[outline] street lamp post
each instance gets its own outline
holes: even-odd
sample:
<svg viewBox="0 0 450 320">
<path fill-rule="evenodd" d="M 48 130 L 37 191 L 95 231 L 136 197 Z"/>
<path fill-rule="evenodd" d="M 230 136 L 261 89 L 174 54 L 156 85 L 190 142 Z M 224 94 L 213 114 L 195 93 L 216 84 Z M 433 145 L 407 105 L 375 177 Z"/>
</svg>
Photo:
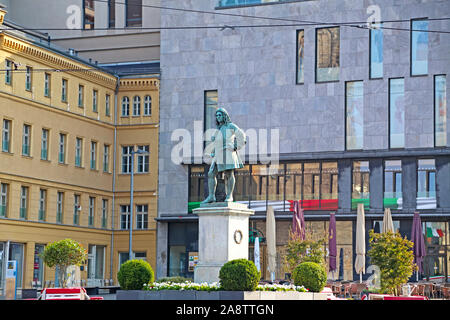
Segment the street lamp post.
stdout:
<svg viewBox="0 0 450 320">
<path fill-rule="evenodd" d="M 132 260 L 133 256 L 132 251 L 132 238 L 133 218 L 133 204 L 134 182 L 134 155 L 136 154 L 140 154 L 145 155 L 149 154 L 148 152 L 138 149 L 135 151 L 131 151 L 131 168 L 130 189 L 130 206 L 129 237 L 129 260 Z"/>
</svg>

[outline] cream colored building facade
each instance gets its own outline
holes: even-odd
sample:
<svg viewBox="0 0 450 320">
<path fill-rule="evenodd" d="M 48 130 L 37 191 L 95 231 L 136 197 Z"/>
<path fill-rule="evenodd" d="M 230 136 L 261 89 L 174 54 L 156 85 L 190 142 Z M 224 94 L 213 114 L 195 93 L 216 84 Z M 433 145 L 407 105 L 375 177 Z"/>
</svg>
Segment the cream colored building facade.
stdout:
<svg viewBox="0 0 450 320">
<path fill-rule="evenodd" d="M 46 244 L 66 238 L 71 238 L 81 243 L 89 252 L 89 259 L 81 268 L 81 278 L 87 286 L 100 284 L 104 279 L 112 279 L 116 284 L 116 274 L 121 263 L 128 258 L 129 232 L 130 177 L 131 172 L 129 151 L 140 149 L 147 151 L 148 155 L 135 155 L 134 188 L 133 249 L 136 258 L 145 259 L 156 269 L 156 229 L 158 153 L 159 89 L 159 75 L 151 74 L 121 78 L 111 72 L 38 43 L 21 32 L 0 30 L 0 117 L 2 134 L 0 160 L 0 290 L 5 286 L 5 261 L 18 260 L 18 288 L 43 287 L 55 281 L 55 270 L 44 266 L 38 256 Z"/>
</svg>

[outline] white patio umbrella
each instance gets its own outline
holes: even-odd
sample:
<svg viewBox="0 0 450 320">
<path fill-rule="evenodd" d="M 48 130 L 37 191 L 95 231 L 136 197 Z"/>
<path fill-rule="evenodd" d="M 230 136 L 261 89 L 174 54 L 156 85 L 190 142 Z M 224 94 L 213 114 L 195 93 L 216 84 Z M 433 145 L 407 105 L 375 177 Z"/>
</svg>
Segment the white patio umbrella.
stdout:
<svg viewBox="0 0 450 320">
<path fill-rule="evenodd" d="M 365 273 L 365 226 L 364 205 L 361 203 L 359 203 L 357 209 L 356 233 L 356 254 L 355 267 L 356 273 L 360 274 L 360 283 L 362 283 L 362 274 Z"/>
<path fill-rule="evenodd" d="M 390 208 L 385 208 L 383 220 L 382 232 L 385 233 L 390 232 L 394 233 L 395 232 L 393 222 L 391 213 Z"/>
<path fill-rule="evenodd" d="M 256 267 L 259 272 L 260 270 L 260 250 L 259 241 L 259 237 L 257 237 L 255 238 L 254 247 L 254 262 Z"/>
<path fill-rule="evenodd" d="M 274 210 L 272 206 L 268 206 L 267 210 L 266 221 L 266 239 L 268 259 L 268 270 L 271 278 L 271 282 L 275 280 L 276 268 L 276 225 L 274 213 Z"/>
</svg>

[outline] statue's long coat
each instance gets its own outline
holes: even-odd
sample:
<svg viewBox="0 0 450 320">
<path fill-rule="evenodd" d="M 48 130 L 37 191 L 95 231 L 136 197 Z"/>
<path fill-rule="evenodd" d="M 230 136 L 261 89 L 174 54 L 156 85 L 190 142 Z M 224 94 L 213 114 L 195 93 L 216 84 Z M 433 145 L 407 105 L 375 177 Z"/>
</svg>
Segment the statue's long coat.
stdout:
<svg viewBox="0 0 450 320">
<path fill-rule="evenodd" d="M 243 163 L 237 151 L 245 145 L 246 141 L 245 133 L 233 123 L 229 123 L 221 126 L 214 135 L 212 143 L 213 151 L 212 149 L 213 159 L 211 166 L 217 165 L 217 171 L 220 172 L 227 170 L 243 168 Z"/>
</svg>

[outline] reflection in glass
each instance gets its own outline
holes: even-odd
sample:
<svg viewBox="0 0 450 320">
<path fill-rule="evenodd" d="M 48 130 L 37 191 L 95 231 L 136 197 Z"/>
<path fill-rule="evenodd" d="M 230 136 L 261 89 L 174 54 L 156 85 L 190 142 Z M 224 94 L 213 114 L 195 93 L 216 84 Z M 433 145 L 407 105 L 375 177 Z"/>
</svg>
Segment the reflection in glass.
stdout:
<svg viewBox="0 0 450 320">
<path fill-rule="evenodd" d="M 417 205 L 417 209 L 432 209 L 436 208 L 436 182 L 435 178 L 436 174 L 435 161 L 434 159 L 422 159 L 418 161 L 417 182 L 417 200 L 416 198 Z"/>
<path fill-rule="evenodd" d="M 322 162 L 321 179 L 321 198 L 320 196 L 321 201 L 320 203 L 321 209 L 328 209 L 332 210 L 336 207 L 335 205 L 337 201 L 338 197 L 338 171 L 337 162 Z"/>
<path fill-rule="evenodd" d="M 129 27 L 138 27 L 142 26 L 142 0 L 127 0 L 126 3 L 126 26 Z"/>
<path fill-rule="evenodd" d="M 363 149 L 364 135 L 364 90 L 362 81 L 358 81 L 354 82 L 346 82 L 346 118 L 347 122 L 346 141 L 346 145 L 348 150 L 355 149 Z"/>
<path fill-rule="evenodd" d="M 381 220 L 377 220 L 373 221 L 373 229 L 375 233 L 381 233 L 383 229 L 383 221 Z M 393 220 L 394 232 L 400 232 L 400 221 L 398 220 Z"/>
<path fill-rule="evenodd" d="M 202 166 L 191 166 L 190 169 L 190 181 L 189 188 L 190 186 L 189 197 L 189 202 L 199 202 L 203 201 L 204 197 L 204 190 L 205 174 L 204 167 Z"/>
<path fill-rule="evenodd" d="M 428 32 L 415 31 L 411 31 L 411 75 L 422 75 L 428 73 Z M 419 30 L 428 31 L 428 20 L 413 20 L 411 24 L 411 30 Z"/>
<path fill-rule="evenodd" d="M 278 164 L 276 165 L 270 165 L 268 169 L 268 192 L 267 197 L 268 201 L 268 205 L 272 206 L 276 210 L 284 210 L 284 193 L 285 187 L 284 164 Z"/>
<path fill-rule="evenodd" d="M 318 209 L 320 206 L 319 198 L 320 199 L 320 163 L 304 163 L 303 180 L 303 197 L 302 206 L 305 210 Z"/>
<path fill-rule="evenodd" d="M 287 201 L 291 201 L 302 200 L 302 163 L 290 163 L 286 165 L 286 185 L 285 190 L 286 194 L 285 197 Z"/>
<path fill-rule="evenodd" d="M 434 101 L 435 105 L 435 146 L 447 146 L 447 117 L 446 88 L 446 79 L 445 75 L 440 75 L 434 77 L 435 85 L 435 97 Z"/>
<path fill-rule="evenodd" d="M 169 277 L 174 276 L 180 276 L 185 277 L 187 276 L 186 271 L 187 267 L 186 266 L 186 247 L 182 245 L 178 245 L 176 246 L 170 246 L 169 251 L 169 268 L 168 275 Z"/>
<path fill-rule="evenodd" d="M 235 187 L 233 195 L 235 201 L 240 202 L 246 203 L 247 204 L 249 203 L 250 173 L 249 165 L 245 165 L 243 168 L 237 169 L 235 171 Z"/>
<path fill-rule="evenodd" d="M 384 208 L 398 209 L 402 209 L 402 175 L 401 160 L 386 160 L 384 168 L 384 198 L 383 200 Z"/>
<path fill-rule="evenodd" d="M 316 68 L 316 82 L 335 81 L 339 80 L 340 36 L 340 32 L 339 27 L 334 27 L 332 28 L 325 28 L 317 29 L 316 34 L 316 41 L 317 55 L 316 59 L 317 63 Z"/>
<path fill-rule="evenodd" d="M 256 210 L 266 210 L 267 190 L 268 167 L 265 165 L 252 165 L 252 172 L 250 190 L 250 201 L 251 199 L 250 208 Z"/>
<path fill-rule="evenodd" d="M 108 10 L 109 18 L 109 28 L 114 28 L 115 26 L 115 0 L 108 0 L 108 4 L 109 12 Z"/>
<path fill-rule="evenodd" d="M 403 77 L 398 79 L 389 79 L 389 95 L 390 119 L 389 123 L 390 127 L 390 148 L 401 148 L 405 147 L 405 114 L 404 91 L 404 81 Z"/>
<path fill-rule="evenodd" d="M 205 91 L 204 100 L 205 116 L 204 129 L 205 131 L 209 129 L 215 129 L 216 127 L 216 122 L 215 113 L 218 108 L 218 95 L 217 90 L 214 90 L 210 91 Z"/>
<path fill-rule="evenodd" d="M 352 190 L 352 210 L 356 210 L 358 203 L 363 203 L 365 209 L 368 209 L 370 204 L 370 197 L 369 180 L 370 176 L 369 161 L 353 161 Z"/>
<path fill-rule="evenodd" d="M 297 83 L 304 83 L 304 30 L 300 30 L 298 31 L 297 32 Z"/>
<path fill-rule="evenodd" d="M 95 7 L 93 6 L 95 5 L 94 0 L 84 0 L 84 29 L 94 29 Z"/>
<path fill-rule="evenodd" d="M 373 27 L 375 28 L 370 30 L 370 78 L 383 78 L 383 33 L 382 29 L 377 27 L 383 26 L 380 24 L 374 24 Z"/>
</svg>

